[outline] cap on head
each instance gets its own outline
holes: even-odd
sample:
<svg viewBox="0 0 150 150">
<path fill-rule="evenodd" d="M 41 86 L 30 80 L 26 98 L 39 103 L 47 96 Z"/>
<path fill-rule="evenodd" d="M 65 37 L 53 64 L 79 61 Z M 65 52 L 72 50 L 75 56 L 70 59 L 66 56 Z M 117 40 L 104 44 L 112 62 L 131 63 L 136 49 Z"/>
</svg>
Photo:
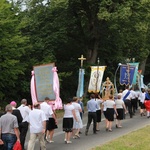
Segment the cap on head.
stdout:
<svg viewBox="0 0 150 150">
<path fill-rule="evenodd" d="M 12 106 L 16 106 L 18 104 L 14 101 L 11 101 L 10 104 Z"/>
</svg>

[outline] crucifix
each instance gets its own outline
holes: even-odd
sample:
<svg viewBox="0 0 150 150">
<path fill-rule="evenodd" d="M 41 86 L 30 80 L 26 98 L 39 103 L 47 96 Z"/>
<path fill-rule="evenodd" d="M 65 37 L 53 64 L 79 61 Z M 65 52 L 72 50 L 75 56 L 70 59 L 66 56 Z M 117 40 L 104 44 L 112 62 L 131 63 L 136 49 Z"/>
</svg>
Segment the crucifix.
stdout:
<svg viewBox="0 0 150 150">
<path fill-rule="evenodd" d="M 83 66 L 83 61 L 87 59 L 83 57 L 83 55 L 80 56 L 82 57 L 77 59 L 81 61 L 81 69 Z"/>
</svg>

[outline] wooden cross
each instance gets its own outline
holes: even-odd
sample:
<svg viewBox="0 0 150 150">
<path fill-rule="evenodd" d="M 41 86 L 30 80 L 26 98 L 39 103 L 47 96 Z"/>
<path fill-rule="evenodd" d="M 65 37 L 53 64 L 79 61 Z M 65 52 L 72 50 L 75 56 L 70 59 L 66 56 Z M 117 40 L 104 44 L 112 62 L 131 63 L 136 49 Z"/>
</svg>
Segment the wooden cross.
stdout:
<svg viewBox="0 0 150 150">
<path fill-rule="evenodd" d="M 82 57 L 77 59 L 81 61 L 81 69 L 83 65 L 83 61 L 87 59 L 83 57 L 83 55 L 80 56 Z"/>
</svg>

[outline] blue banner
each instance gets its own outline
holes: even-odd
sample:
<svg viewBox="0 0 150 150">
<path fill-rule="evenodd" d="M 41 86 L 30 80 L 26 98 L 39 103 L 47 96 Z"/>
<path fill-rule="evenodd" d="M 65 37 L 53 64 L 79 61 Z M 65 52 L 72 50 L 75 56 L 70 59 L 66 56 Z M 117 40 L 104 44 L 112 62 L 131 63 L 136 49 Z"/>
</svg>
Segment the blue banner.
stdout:
<svg viewBox="0 0 150 150">
<path fill-rule="evenodd" d="M 135 62 L 137 63 L 129 63 L 129 65 L 134 66 L 135 66 L 134 76 L 133 79 L 132 84 L 136 85 L 137 81 L 137 77 L 138 71 L 139 62 Z"/>
<path fill-rule="evenodd" d="M 120 84 L 123 85 L 123 84 L 128 85 L 132 85 L 132 83 L 134 75 L 135 70 L 135 66 L 125 65 L 121 65 L 120 70 Z"/>
<path fill-rule="evenodd" d="M 84 73 L 85 73 L 84 69 L 79 69 L 79 73 L 78 86 L 76 96 L 78 97 L 82 97 L 84 93 Z"/>
</svg>

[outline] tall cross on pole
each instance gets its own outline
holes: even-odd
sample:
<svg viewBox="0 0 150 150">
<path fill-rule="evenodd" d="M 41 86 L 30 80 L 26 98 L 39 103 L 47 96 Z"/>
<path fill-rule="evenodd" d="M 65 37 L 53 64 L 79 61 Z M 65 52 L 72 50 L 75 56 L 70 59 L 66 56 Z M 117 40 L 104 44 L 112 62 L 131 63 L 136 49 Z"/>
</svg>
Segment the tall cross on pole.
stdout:
<svg viewBox="0 0 150 150">
<path fill-rule="evenodd" d="M 83 66 L 83 61 L 87 59 L 83 57 L 83 55 L 80 56 L 82 57 L 77 59 L 81 61 L 81 69 Z"/>
</svg>

